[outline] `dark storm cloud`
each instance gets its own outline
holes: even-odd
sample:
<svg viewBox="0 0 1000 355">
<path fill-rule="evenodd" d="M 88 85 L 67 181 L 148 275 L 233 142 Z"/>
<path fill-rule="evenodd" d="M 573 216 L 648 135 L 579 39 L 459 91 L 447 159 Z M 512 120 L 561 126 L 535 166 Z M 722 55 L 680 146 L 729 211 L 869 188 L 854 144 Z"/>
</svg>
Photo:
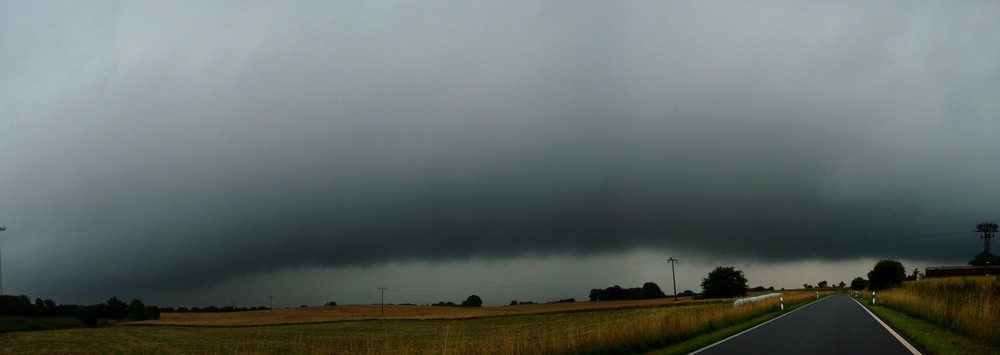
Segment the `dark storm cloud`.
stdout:
<svg viewBox="0 0 1000 355">
<path fill-rule="evenodd" d="M 641 248 L 674 248 L 771 261 L 894 255 L 946 260 L 967 258 L 970 245 L 947 238 L 906 238 L 935 233 L 962 231 L 998 215 L 996 136 L 1000 71 L 995 4 L 931 7 L 907 3 L 868 5 L 600 4 L 344 4 L 250 5 L 242 3 L 126 4 L 103 6 L 6 9 L 0 39 L 2 89 L 0 218 L 12 228 L 4 235 L 32 260 L 20 262 L 51 276 L 33 281 L 39 289 L 97 284 L 116 290 L 201 287 L 235 277 L 295 267 L 368 265 L 396 260 L 500 258 L 535 253 L 592 255 Z"/>
</svg>

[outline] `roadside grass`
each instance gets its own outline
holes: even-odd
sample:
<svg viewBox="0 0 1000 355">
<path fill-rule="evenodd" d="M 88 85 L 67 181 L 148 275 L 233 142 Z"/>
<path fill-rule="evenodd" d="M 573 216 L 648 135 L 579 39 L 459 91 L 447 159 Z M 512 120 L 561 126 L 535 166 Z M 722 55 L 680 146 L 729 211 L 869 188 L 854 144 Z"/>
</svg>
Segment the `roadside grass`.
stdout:
<svg viewBox="0 0 1000 355">
<path fill-rule="evenodd" d="M 51 317 L 29 316 L 18 316 L 0 315 L 0 333 L 27 331 L 36 331 L 60 329 L 78 328 L 82 328 L 83 324 L 77 319 L 73 317 Z"/>
<path fill-rule="evenodd" d="M 960 333 L 946 329 L 898 311 L 885 307 L 866 304 L 869 309 L 879 317 L 904 334 L 908 338 L 917 343 L 925 349 L 935 354 L 967 354 L 971 355 L 988 354 L 1000 354 L 1000 348 L 981 340 L 972 338 Z"/>
<path fill-rule="evenodd" d="M 904 283 L 900 286 L 877 294 L 877 305 L 887 307 L 946 329 L 976 339 L 990 343 L 993 347 L 1000 347 L 1000 278 L 982 276 L 971 277 L 928 279 Z"/>
<path fill-rule="evenodd" d="M 224 353 L 510 353 L 550 354 L 555 353 L 631 353 L 649 351 L 696 338 L 705 333 L 728 329 L 751 320 L 762 321 L 772 314 L 776 317 L 777 299 L 773 299 L 737 307 L 729 303 L 688 304 L 684 305 L 570 312 L 466 319 L 345 321 L 333 323 L 240 327 L 115 326 L 92 329 L 76 329 L 0 334 L 0 353 Z M 813 294 L 785 292 L 786 307 L 812 300 Z"/>
</svg>

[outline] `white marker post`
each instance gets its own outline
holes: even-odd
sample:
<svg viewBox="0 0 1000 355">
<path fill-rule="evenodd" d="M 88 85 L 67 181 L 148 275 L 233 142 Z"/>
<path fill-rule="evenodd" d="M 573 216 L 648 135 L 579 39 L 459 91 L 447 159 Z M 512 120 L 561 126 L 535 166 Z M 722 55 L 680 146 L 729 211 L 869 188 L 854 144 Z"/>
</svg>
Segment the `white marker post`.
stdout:
<svg viewBox="0 0 1000 355">
<path fill-rule="evenodd" d="M 872 293 L 872 304 L 874 305 L 876 302 L 876 294 L 874 290 Z"/>
<path fill-rule="evenodd" d="M 817 290 L 816 295 L 816 299 L 819 299 L 819 295 Z"/>
<path fill-rule="evenodd" d="M 780 302 L 780 307 L 782 311 L 784 310 L 783 299 L 783 297 L 781 297 L 779 298 Z"/>
</svg>

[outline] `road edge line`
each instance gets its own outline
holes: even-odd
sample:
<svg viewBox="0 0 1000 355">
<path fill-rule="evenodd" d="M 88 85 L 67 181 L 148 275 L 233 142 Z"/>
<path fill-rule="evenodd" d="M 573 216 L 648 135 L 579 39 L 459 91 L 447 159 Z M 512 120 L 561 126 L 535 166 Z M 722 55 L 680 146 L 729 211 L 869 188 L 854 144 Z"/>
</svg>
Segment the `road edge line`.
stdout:
<svg viewBox="0 0 1000 355">
<path fill-rule="evenodd" d="M 725 342 L 757 328 L 779 319 L 785 316 L 790 314 L 826 299 L 828 297 L 824 297 L 823 299 L 815 302 L 812 302 L 801 307 L 795 309 L 779 316 L 738 333 L 714 343 L 690 353 L 688 355 L 693 355 L 701 352 Z"/>
<path fill-rule="evenodd" d="M 921 352 L 917 350 L 914 346 L 907 341 L 896 332 L 870 310 L 853 297 L 850 298 L 856 302 L 856 303 L 870 315 L 889 332 L 914 355 L 921 355 Z"/>
</svg>

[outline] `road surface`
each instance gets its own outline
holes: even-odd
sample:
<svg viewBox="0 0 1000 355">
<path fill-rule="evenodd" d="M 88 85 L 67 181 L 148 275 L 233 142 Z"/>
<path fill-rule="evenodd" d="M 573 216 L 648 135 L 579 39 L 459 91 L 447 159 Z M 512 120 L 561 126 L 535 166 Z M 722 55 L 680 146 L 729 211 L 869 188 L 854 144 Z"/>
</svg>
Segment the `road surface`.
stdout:
<svg viewBox="0 0 1000 355">
<path fill-rule="evenodd" d="M 764 324 L 696 352 L 700 355 L 729 354 L 920 354 L 909 343 L 905 344 L 886 328 L 863 307 L 846 294 L 835 294 L 798 309 Z"/>
</svg>

